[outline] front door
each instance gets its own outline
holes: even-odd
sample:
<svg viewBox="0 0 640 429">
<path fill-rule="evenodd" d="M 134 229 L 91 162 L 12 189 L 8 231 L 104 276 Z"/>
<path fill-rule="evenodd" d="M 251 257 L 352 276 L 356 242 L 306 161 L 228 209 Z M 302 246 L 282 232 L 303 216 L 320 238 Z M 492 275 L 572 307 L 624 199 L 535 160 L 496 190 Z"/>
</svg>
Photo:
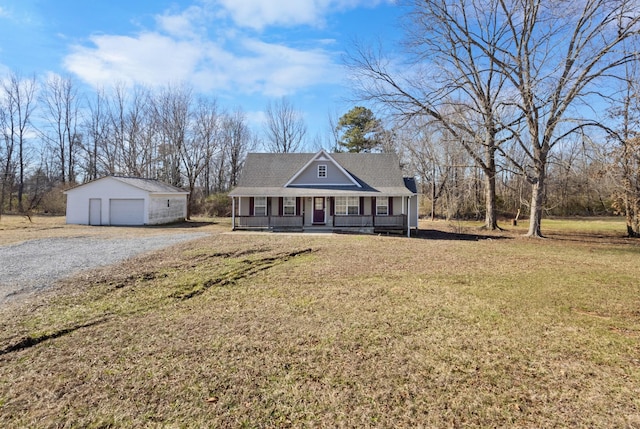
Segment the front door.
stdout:
<svg viewBox="0 0 640 429">
<path fill-rule="evenodd" d="M 314 224 L 325 224 L 325 197 L 314 197 L 313 223 Z"/>
</svg>

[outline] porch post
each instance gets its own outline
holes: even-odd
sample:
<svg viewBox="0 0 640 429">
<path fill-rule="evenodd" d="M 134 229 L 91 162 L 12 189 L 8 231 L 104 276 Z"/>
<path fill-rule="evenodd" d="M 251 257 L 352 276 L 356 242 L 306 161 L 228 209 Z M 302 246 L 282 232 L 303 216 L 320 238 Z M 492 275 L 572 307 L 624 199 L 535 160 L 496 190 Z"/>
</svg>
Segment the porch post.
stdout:
<svg viewBox="0 0 640 429">
<path fill-rule="evenodd" d="M 232 197 L 232 231 L 235 230 L 235 197 Z"/>
<path fill-rule="evenodd" d="M 410 197 L 407 197 L 407 237 L 411 238 L 410 237 L 410 229 L 411 225 L 410 224 L 411 220 L 411 216 L 410 214 L 411 212 Z"/>
</svg>

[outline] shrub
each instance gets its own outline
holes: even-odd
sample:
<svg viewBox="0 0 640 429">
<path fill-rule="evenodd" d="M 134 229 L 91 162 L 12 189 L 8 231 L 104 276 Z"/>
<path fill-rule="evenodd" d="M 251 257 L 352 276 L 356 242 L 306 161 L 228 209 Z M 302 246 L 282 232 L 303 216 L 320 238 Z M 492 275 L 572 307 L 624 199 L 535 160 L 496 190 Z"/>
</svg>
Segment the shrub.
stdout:
<svg viewBox="0 0 640 429">
<path fill-rule="evenodd" d="M 205 200 L 204 207 L 207 215 L 214 217 L 226 217 L 231 216 L 232 209 L 232 205 L 231 200 L 226 193 L 217 193 L 208 196 Z"/>
</svg>

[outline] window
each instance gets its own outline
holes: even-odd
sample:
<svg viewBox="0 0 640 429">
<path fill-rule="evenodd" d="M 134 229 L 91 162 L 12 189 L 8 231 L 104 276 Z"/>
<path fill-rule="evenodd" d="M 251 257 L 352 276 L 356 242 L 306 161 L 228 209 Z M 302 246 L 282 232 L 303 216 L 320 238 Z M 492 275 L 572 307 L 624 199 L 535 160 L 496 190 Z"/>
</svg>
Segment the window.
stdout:
<svg viewBox="0 0 640 429">
<path fill-rule="evenodd" d="M 376 215 L 381 216 L 385 216 L 389 214 L 389 209 L 388 211 L 389 203 L 389 198 L 387 197 L 376 197 Z"/>
<path fill-rule="evenodd" d="M 296 198 L 294 197 L 284 197 L 283 202 L 283 214 L 286 216 L 292 216 L 296 214 Z"/>
<path fill-rule="evenodd" d="M 321 164 L 322 165 L 318 165 L 318 169 L 317 170 L 318 174 L 318 178 L 326 178 L 327 176 L 327 165 Z"/>
<path fill-rule="evenodd" d="M 267 198 L 265 197 L 255 197 L 254 200 L 254 215 L 257 216 L 266 216 L 267 214 Z"/>
<path fill-rule="evenodd" d="M 335 215 L 356 215 L 360 213 L 359 206 L 359 197 L 335 197 Z"/>
</svg>

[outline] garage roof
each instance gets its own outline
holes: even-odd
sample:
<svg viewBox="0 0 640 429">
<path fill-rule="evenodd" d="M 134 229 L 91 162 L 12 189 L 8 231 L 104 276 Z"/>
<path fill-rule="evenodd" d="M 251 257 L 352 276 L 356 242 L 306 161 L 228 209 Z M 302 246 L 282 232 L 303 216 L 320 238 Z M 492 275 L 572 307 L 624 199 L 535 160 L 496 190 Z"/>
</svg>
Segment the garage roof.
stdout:
<svg viewBox="0 0 640 429">
<path fill-rule="evenodd" d="M 188 194 L 189 192 L 177 187 L 159 181 L 154 179 L 150 179 L 134 177 L 120 176 L 105 176 L 105 177 L 77 186 L 64 192 L 66 193 L 100 180 L 110 178 L 153 194 Z"/>
</svg>

